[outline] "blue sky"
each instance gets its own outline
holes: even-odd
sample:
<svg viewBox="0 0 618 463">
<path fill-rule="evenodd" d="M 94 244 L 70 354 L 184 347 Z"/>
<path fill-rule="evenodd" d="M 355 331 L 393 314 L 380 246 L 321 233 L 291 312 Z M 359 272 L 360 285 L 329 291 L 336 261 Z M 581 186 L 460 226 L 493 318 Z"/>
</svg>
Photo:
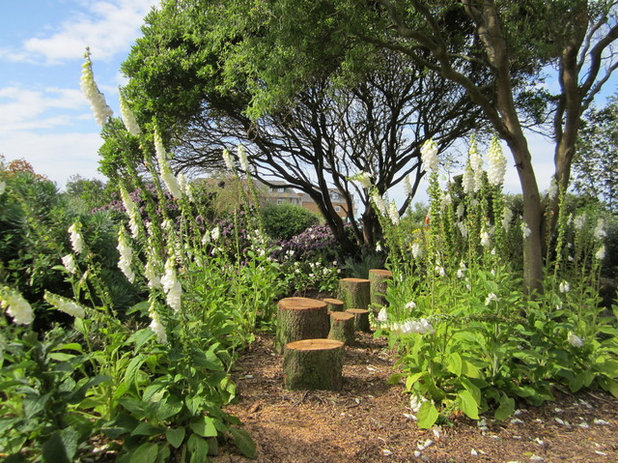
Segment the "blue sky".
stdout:
<svg viewBox="0 0 618 463">
<path fill-rule="evenodd" d="M 38 173 L 42 173 L 62 187 L 71 175 L 76 174 L 89 178 L 95 177 L 104 178 L 97 171 L 97 151 L 101 143 L 99 131 L 88 105 L 79 88 L 79 80 L 85 47 L 90 45 L 96 80 L 112 108 L 118 113 L 118 86 L 124 82 L 119 68 L 140 32 L 143 17 L 158 0 L 22 0 L 15 2 L 3 1 L 0 19 L 0 153 L 8 160 L 22 158 L 30 162 Z"/>
<path fill-rule="evenodd" d="M 118 115 L 118 86 L 123 84 L 124 80 L 119 70 L 121 62 L 127 57 L 131 46 L 139 35 L 143 17 L 160 0 L 23 0 L 15 2 L 4 0 L 0 20 L 0 153 L 9 160 L 23 158 L 32 164 L 37 172 L 45 175 L 62 188 L 69 177 L 75 173 L 87 178 L 104 178 L 97 171 L 97 151 L 102 142 L 97 125 L 79 88 L 79 80 L 85 47 L 90 45 L 95 78 L 110 105 Z M 539 135 L 530 135 L 529 140 L 540 190 L 548 188 L 553 168 L 553 146 Z M 509 152 L 505 148 L 505 154 L 509 160 L 505 189 L 511 192 L 520 192 L 519 182 Z M 616 79 L 605 85 L 605 95 L 614 93 Z"/>
</svg>

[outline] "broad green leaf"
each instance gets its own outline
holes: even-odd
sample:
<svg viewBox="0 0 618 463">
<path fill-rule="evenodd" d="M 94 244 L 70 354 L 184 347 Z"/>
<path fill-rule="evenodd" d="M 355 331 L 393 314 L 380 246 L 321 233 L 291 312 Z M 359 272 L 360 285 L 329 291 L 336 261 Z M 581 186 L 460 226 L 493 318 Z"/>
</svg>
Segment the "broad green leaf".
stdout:
<svg viewBox="0 0 618 463">
<path fill-rule="evenodd" d="M 146 359 L 146 357 L 142 355 L 137 355 L 139 356 L 133 358 L 129 363 L 125 372 L 124 380 L 130 388 L 131 384 L 136 384 L 137 377 L 139 370 Z"/>
<path fill-rule="evenodd" d="M 472 419 L 478 420 L 478 405 L 476 401 L 468 389 L 458 392 L 458 396 L 461 410 L 467 416 Z"/>
<path fill-rule="evenodd" d="M 105 375 L 98 375 L 88 380 L 85 384 L 84 384 L 77 389 L 67 398 L 67 402 L 71 404 L 75 404 L 81 402 L 84 398 L 88 389 L 97 385 L 108 382 L 112 381 L 112 377 Z"/>
<path fill-rule="evenodd" d="M 68 343 L 59 346 L 53 349 L 54 351 L 65 350 L 73 350 L 77 351 L 81 353 L 83 352 L 83 348 L 81 344 L 77 343 Z"/>
<path fill-rule="evenodd" d="M 418 372 L 407 377 L 406 380 L 406 391 L 410 392 L 412 390 L 412 386 L 424 376 L 426 375 L 426 372 Z"/>
<path fill-rule="evenodd" d="M 403 375 L 399 373 L 395 373 L 388 378 L 387 383 L 390 385 L 395 385 L 399 384 L 403 376 Z"/>
<path fill-rule="evenodd" d="M 184 439 L 186 431 L 184 427 L 177 427 L 179 428 L 169 429 L 166 431 L 166 435 L 167 441 L 175 448 L 179 448 L 182 443 Z"/>
<path fill-rule="evenodd" d="M 462 375 L 463 368 L 463 364 L 461 356 L 456 352 L 452 352 L 448 357 L 448 367 L 447 365 L 448 370 L 458 376 Z"/>
<path fill-rule="evenodd" d="M 159 428 L 154 426 L 147 422 L 139 423 L 131 433 L 132 436 L 140 435 L 147 436 L 153 436 L 158 434 L 162 434 L 163 430 Z"/>
<path fill-rule="evenodd" d="M 498 420 L 502 421 L 509 417 L 513 414 L 515 407 L 515 402 L 513 398 L 511 398 L 505 394 L 502 394 L 500 400 L 499 405 L 494 413 L 494 418 Z"/>
<path fill-rule="evenodd" d="M 464 377 L 464 378 L 461 379 L 461 383 L 467 391 L 469 391 L 476 402 L 478 404 L 482 403 L 481 402 L 481 389 L 474 384 L 470 379 Z"/>
<path fill-rule="evenodd" d="M 236 428 L 230 428 L 230 431 L 233 437 L 236 447 L 242 452 L 245 457 L 253 459 L 257 456 L 256 447 L 254 442 L 249 433 L 244 430 Z"/>
<path fill-rule="evenodd" d="M 208 445 L 207 441 L 203 438 L 195 434 L 191 434 L 188 440 L 187 445 L 188 450 L 190 454 L 190 463 L 203 463 L 207 461 L 208 453 Z"/>
<path fill-rule="evenodd" d="M 76 430 L 70 427 L 55 432 L 43 446 L 42 450 L 43 460 L 47 462 L 59 463 L 64 462 L 72 462 L 78 446 L 79 434 Z"/>
<path fill-rule="evenodd" d="M 158 445 L 154 443 L 146 442 L 133 451 L 130 458 L 130 463 L 152 463 L 156 460 L 158 453 Z"/>
<path fill-rule="evenodd" d="M 190 424 L 191 429 L 197 434 L 203 437 L 216 437 L 218 433 L 217 432 L 213 419 L 207 416 L 202 416 L 193 420 Z"/>
<path fill-rule="evenodd" d="M 430 428 L 436 421 L 439 415 L 439 414 L 432 401 L 425 401 L 421 406 L 417 415 L 417 423 L 419 428 L 426 429 Z"/>
<path fill-rule="evenodd" d="M 480 369 L 472 363 L 466 360 L 464 360 L 462 366 L 462 375 L 466 376 L 470 378 L 477 378 L 481 379 L 483 376 Z"/>
</svg>

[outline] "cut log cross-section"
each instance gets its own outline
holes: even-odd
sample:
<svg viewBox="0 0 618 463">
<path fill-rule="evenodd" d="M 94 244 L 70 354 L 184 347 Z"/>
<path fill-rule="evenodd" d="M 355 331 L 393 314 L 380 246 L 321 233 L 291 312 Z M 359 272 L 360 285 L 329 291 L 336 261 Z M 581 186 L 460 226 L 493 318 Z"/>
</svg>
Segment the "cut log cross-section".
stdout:
<svg viewBox="0 0 618 463">
<path fill-rule="evenodd" d="M 361 308 L 368 309 L 370 301 L 370 280 L 357 278 L 342 278 L 339 282 L 339 299 L 343 300 L 346 308 Z"/>
<path fill-rule="evenodd" d="M 345 313 L 348 313 L 354 316 L 354 327 L 355 331 L 370 332 L 369 315 L 369 310 L 365 309 L 354 308 L 350 308 L 345 311 Z"/>
<path fill-rule="evenodd" d="M 355 335 L 355 319 L 354 314 L 346 312 L 332 312 L 330 315 L 330 330 L 328 336 L 329 339 L 333 339 L 341 341 L 346 345 L 350 345 L 353 344 Z"/>
<path fill-rule="evenodd" d="M 327 305 L 327 311 L 328 313 L 335 312 L 340 312 L 344 310 L 344 303 L 342 300 L 334 298 L 324 298 L 323 300 Z"/>
<path fill-rule="evenodd" d="M 384 269 L 369 269 L 370 291 L 370 299 L 373 310 L 379 311 L 381 307 L 386 306 L 387 302 L 385 297 L 388 281 L 392 279 L 392 272 Z"/>
<path fill-rule="evenodd" d="M 306 339 L 317 338 L 326 338 L 329 328 L 329 321 L 326 308 L 326 303 L 318 300 L 300 297 L 291 297 L 280 300 L 278 304 L 276 337 L 275 338 L 275 348 L 278 352 L 282 352 L 285 345 L 290 342 Z"/>
<path fill-rule="evenodd" d="M 284 348 L 284 384 L 287 389 L 308 389 L 339 390 L 342 386 L 343 348 L 344 342 L 328 339 L 306 339 L 286 344 Z"/>
</svg>

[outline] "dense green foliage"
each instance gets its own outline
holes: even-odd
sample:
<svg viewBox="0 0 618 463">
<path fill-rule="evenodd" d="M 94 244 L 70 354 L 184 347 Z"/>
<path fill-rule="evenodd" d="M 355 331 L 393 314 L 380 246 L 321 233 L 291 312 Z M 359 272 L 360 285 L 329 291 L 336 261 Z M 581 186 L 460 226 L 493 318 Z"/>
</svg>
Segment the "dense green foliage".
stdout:
<svg viewBox="0 0 618 463">
<path fill-rule="evenodd" d="M 299 234 L 311 226 L 318 224 L 319 218 L 311 212 L 299 206 L 289 203 L 285 204 L 268 204 L 263 207 L 260 212 L 266 233 L 275 240 L 287 240 Z"/>
</svg>

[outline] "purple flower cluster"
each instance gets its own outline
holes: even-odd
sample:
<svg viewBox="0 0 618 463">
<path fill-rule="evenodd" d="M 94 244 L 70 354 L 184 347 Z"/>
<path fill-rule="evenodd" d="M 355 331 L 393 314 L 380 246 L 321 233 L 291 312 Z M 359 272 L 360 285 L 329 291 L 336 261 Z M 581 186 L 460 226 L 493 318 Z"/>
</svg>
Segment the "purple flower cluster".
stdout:
<svg viewBox="0 0 618 463">
<path fill-rule="evenodd" d="M 317 225 L 309 228 L 300 234 L 295 236 L 289 240 L 285 240 L 278 243 L 279 249 L 273 257 L 279 261 L 288 260 L 290 255 L 293 253 L 295 260 L 304 261 L 315 261 L 322 260 L 326 262 L 337 260 L 341 253 L 341 249 L 328 225 Z"/>
<path fill-rule="evenodd" d="M 146 194 L 155 195 L 156 193 L 154 185 L 150 184 L 146 184 L 144 193 L 140 188 L 128 193 L 138 207 L 141 217 L 146 218 L 147 216 L 145 196 Z M 126 214 L 127 212 L 122 201 L 119 196 L 119 193 L 115 193 L 112 201 L 105 205 L 94 209 L 90 212 L 95 213 L 101 211 L 110 211 L 119 214 Z M 169 192 L 165 192 L 165 198 L 164 207 L 171 218 L 176 218 L 179 214 L 179 209 L 176 202 Z M 159 217 L 162 213 L 162 204 L 157 204 L 156 212 Z"/>
</svg>

